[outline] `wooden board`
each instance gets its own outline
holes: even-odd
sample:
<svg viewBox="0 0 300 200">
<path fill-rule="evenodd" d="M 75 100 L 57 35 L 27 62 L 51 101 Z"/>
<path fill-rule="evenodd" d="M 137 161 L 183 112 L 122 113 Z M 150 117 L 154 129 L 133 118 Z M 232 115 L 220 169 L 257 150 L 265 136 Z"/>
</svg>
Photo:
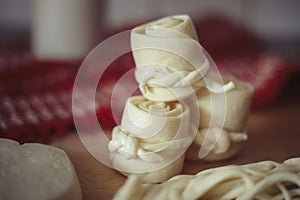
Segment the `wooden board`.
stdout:
<svg viewBox="0 0 300 200">
<path fill-rule="evenodd" d="M 230 164 L 244 164 L 258 161 L 267 160 L 282 161 L 288 158 L 300 156 L 300 107 L 299 100 L 291 99 L 277 104 L 267 109 L 257 111 L 253 111 L 250 115 L 247 125 L 247 129 L 249 138 L 239 155 L 229 160 L 218 162 L 190 162 L 186 161 L 183 173 L 194 174 L 202 170 L 207 168 Z M 124 182 L 125 178 L 120 174 L 102 164 L 90 155 L 88 151 L 82 145 L 76 133 L 74 133 L 63 139 L 52 144 L 65 150 L 74 164 L 80 181 L 83 193 L 84 199 L 92 200 L 107 199 L 112 199 L 113 195 Z"/>
</svg>

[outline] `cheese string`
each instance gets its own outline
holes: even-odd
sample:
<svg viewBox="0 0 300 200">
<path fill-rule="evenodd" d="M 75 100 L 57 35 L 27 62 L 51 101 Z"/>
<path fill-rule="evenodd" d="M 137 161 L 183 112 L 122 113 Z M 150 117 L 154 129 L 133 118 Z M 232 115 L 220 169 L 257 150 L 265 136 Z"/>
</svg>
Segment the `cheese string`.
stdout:
<svg viewBox="0 0 300 200">
<path fill-rule="evenodd" d="M 114 199 L 121 199 L 121 197 L 127 197 L 124 199 L 204 199 L 208 200 L 215 199 L 225 200 L 225 199 L 248 200 L 254 199 L 261 200 L 267 200 L 269 199 L 280 200 L 284 199 L 289 200 L 297 198 L 300 199 L 300 158 L 293 158 L 282 163 L 278 163 L 271 161 L 267 161 L 244 165 L 239 166 L 235 165 L 220 167 L 203 171 L 195 175 L 178 175 L 161 184 L 143 184 L 140 180 L 141 176 L 131 176 L 115 196 Z M 139 190 L 141 195 L 133 196 L 127 195 L 134 190 Z"/>
<path fill-rule="evenodd" d="M 118 153 L 122 155 L 127 159 L 131 159 L 137 157 L 138 157 L 145 161 L 152 162 L 160 162 L 164 160 L 164 159 L 160 154 L 161 151 L 170 150 L 174 150 L 183 149 L 190 145 L 191 138 L 187 137 L 162 142 L 154 144 L 144 144 L 140 142 L 136 137 L 130 135 L 124 131 L 118 126 L 113 129 L 112 140 L 110 141 L 108 146 L 111 153 Z"/>
<path fill-rule="evenodd" d="M 147 87 L 180 87 L 193 86 L 191 87 L 200 88 L 205 87 L 211 92 L 217 94 L 227 92 L 235 88 L 235 84 L 231 81 L 223 85 L 223 83 L 220 83 L 207 75 L 205 76 L 208 70 L 208 64 L 203 64 L 207 68 L 196 69 L 192 71 L 184 70 L 172 70 L 170 67 L 156 64 L 152 64 L 150 65 L 141 66 L 135 69 L 135 74 L 137 81 L 140 85 L 141 90 L 145 92 Z"/>
<path fill-rule="evenodd" d="M 204 140 L 208 140 L 206 142 L 211 144 L 215 144 L 213 149 L 212 149 L 210 153 L 213 154 L 220 154 L 225 152 L 228 151 L 231 146 L 236 144 L 237 143 L 247 140 L 247 134 L 244 132 L 230 132 L 226 130 L 219 127 L 216 127 L 212 126 L 214 127 L 200 129 L 197 134 L 194 141 L 197 144 L 201 146 L 204 142 Z M 207 148 L 204 146 L 202 146 L 202 148 Z"/>
</svg>

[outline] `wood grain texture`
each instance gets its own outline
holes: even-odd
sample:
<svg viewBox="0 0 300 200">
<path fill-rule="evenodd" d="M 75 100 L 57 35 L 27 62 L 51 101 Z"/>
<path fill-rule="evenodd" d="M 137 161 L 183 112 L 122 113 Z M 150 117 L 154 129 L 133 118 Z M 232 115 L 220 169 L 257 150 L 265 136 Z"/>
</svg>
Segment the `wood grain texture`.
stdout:
<svg viewBox="0 0 300 200">
<path fill-rule="evenodd" d="M 251 112 L 247 125 L 247 130 L 249 137 L 248 141 L 244 145 L 240 153 L 235 157 L 225 161 L 215 162 L 192 162 L 186 161 L 183 173 L 194 174 L 204 169 L 231 164 L 243 164 L 265 160 L 272 160 L 280 162 L 288 158 L 300 156 L 300 106 L 299 99 L 287 99 L 268 108 Z M 63 139 L 52 144 L 65 150 L 74 164 L 80 181 L 84 197 L 87 200 L 111 199 L 120 186 L 124 183 L 125 179 L 122 175 L 102 164 L 90 155 L 88 151 L 83 146 L 76 133 L 74 133 Z"/>
</svg>

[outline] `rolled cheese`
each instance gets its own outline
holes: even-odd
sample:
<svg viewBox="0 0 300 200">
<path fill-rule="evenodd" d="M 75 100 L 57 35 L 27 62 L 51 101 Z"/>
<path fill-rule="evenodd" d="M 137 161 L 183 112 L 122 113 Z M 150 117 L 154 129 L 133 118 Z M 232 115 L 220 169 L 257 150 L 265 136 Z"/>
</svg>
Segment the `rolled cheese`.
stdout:
<svg viewBox="0 0 300 200">
<path fill-rule="evenodd" d="M 200 121 L 199 128 L 207 128 L 211 126 L 223 127 L 225 129 L 230 132 L 236 132 L 243 131 L 247 119 L 251 104 L 253 93 L 254 91 L 251 85 L 241 81 L 233 80 L 233 81 L 236 86 L 236 88 L 226 92 L 225 94 L 219 94 L 211 93 L 207 90 L 203 88 L 197 91 L 198 104 L 200 113 Z M 220 99 L 223 102 L 219 102 Z"/>
<path fill-rule="evenodd" d="M 189 108 L 185 102 L 156 102 L 148 100 L 142 96 L 133 96 L 127 100 L 120 125 L 115 127 L 112 132 L 112 138 L 108 146 L 111 154 L 111 158 L 114 168 L 124 174 L 142 174 L 146 175 L 144 181 L 147 182 L 161 182 L 172 176 L 181 172 L 184 160 L 184 153 L 193 141 L 193 137 L 191 131 L 190 112 Z"/>
<path fill-rule="evenodd" d="M 140 85 L 140 88 L 144 96 L 149 99 L 157 101 L 172 101 L 184 98 L 190 95 L 199 88 L 196 85 L 209 70 L 209 63 L 203 52 L 203 48 L 198 42 L 197 35 L 193 24 L 190 17 L 186 15 L 177 15 L 175 16 L 167 17 L 141 26 L 133 29 L 131 33 L 131 45 L 136 66 L 135 76 Z"/>
<path fill-rule="evenodd" d="M 131 135 L 139 138 L 140 142 L 155 143 L 159 143 L 164 141 L 168 141 L 173 139 L 180 138 L 189 137 L 190 117 L 190 111 L 188 106 L 184 102 L 178 103 L 180 102 L 157 102 L 148 100 L 141 96 L 133 96 L 127 100 L 123 114 L 121 122 L 121 129 L 127 132 Z"/>
<path fill-rule="evenodd" d="M 211 65 L 215 65 L 209 55 L 203 48 L 198 41 L 194 26 L 190 17 L 186 15 L 176 15 L 157 20 L 135 28 L 131 32 L 131 46 L 134 59 L 136 65 L 135 76 L 143 96 L 151 100 L 158 101 L 174 101 L 183 99 L 193 95 L 199 88 L 204 87 L 215 93 L 222 93 L 234 87 L 233 83 L 229 83 L 225 85 L 220 84 L 207 75 Z"/>
<path fill-rule="evenodd" d="M 211 161 L 216 160 L 223 160 L 231 157 L 237 154 L 240 149 L 243 142 L 247 140 L 247 135 L 244 131 L 246 122 L 250 108 L 253 92 L 253 87 L 246 83 L 228 78 L 223 78 L 227 81 L 230 80 L 235 83 L 235 88 L 223 93 L 218 94 L 212 93 L 205 89 L 204 88 L 197 91 L 198 105 L 200 114 L 199 123 L 199 129 L 193 143 L 188 150 L 185 157 L 190 160 L 207 160 Z"/>
<path fill-rule="evenodd" d="M 1 168 L 0 177 L 0 199 L 7 199 L 22 200 L 26 199 L 35 200 L 63 200 L 67 199 L 80 200 L 82 199 L 82 195 L 78 179 L 74 168 L 66 153 L 62 150 L 51 146 L 40 144 L 26 144 L 20 145 L 19 143 L 12 140 L 4 139 L 0 139 L 0 170 Z"/>
<path fill-rule="evenodd" d="M 197 65 L 199 67 L 207 60 L 201 53 L 203 48 L 199 45 L 194 26 L 190 17 L 186 15 L 177 15 L 168 17 L 142 25 L 133 29 L 131 32 L 131 46 L 135 62 L 137 67 L 144 66 L 142 65 L 157 63 L 168 66 L 173 69 L 180 70 L 186 70 L 193 71 Z M 189 57 L 192 60 L 184 60 Z M 189 63 L 190 61 L 194 61 L 194 63 Z"/>
</svg>

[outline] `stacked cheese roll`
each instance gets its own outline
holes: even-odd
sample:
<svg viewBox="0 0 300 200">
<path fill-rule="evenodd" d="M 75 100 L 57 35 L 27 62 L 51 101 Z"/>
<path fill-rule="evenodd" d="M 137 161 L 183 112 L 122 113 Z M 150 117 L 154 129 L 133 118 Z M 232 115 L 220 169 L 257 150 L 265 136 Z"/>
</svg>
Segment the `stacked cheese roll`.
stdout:
<svg viewBox="0 0 300 200">
<path fill-rule="evenodd" d="M 143 25 L 132 30 L 131 35 L 131 43 L 133 54 L 137 69 L 136 68 L 135 76 L 139 84 L 142 94 L 147 98 L 156 101 L 175 101 L 186 98 L 195 93 L 200 87 L 206 87 L 211 91 L 217 93 L 223 92 L 223 90 L 228 90 L 233 87 L 233 83 L 230 82 L 224 86 L 212 81 L 207 75 L 209 70 L 210 64 L 203 48 L 199 43 L 193 24 L 189 16 L 185 15 L 178 15 L 165 18 Z"/>
<path fill-rule="evenodd" d="M 144 182 L 162 182 L 175 175 L 181 173 L 184 161 L 184 154 L 186 150 L 192 142 L 193 137 L 189 135 L 189 120 L 190 113 L 189 108 L 185 103 L 173 102 L 157 102 L 151 101 L 141 96 L 133 96 L 127 100 L 121 124 L 113 129 L 112 135 L 112 139 L 109 144 L 109 148 L 114 168 L 126 175 L 129 174 L 144 173 Z"/>
<path fill-rule="evenodd" d="M 109 144 L 113 166 L 123 174 L 137 174 L 144 173 L 143 182 L 161 182 L 181 172 L 184 160 L 184 153 L 192 143 L 197 134 L 194 144 L 198 144 L 196 151 L 190 148 L 191 156 L 195 151 L 198 156 L 199 148 L 206 140 L 201 138 L 204 128 L 212 132 L 207 121 L 210 117 L 210 113 L 216 116 L 218 122 L 218 113 L 212 112 L 212 108 L 206 107 L 207 95 L 211 93 L 222 96 L 234 90 L 235 84 L 229 79 L 225 85 L 222 80 L 218 81 L 211 76 L 209 70 L 212 63 L 211 59 L 199 43 L 195 29 L 189 15 L 178 15 L 160 19 L 133 29 L 131 33 L 131 46 L 136 67 L 135 74 L 142 96 L 135 96 L 128 99 L 122 118 L 121 124 L 113 129 L 112 138 Z M 222 137 L 231 137 L 231 133 L 235 131 L 244 131 L 239 128 L 224 128 L 219 124 L 214 128 L 220 128 L 227 134 L 221 134 L 221 140 L 231 139 Z M 236 100 L 241 92 L 233 92 L 232 103 L 236 105 Z M 230 148 L 224 147 L 222 142 L 221 153 L 227 152 Z M 236 133 L 233 138 L 240 137 L 244 138 L 244 134 Z M 199 116 L 199 110 L 201 115 L 207 111 L 207 116 Z M 222 108 L 229 107 L 225 104 Z M 213 142 L 217 142 L 218 136 Z"/>
<path fill-rule="evenodd" d="M 198 103 L 200 115 L 199 125 L 199 129 L 193 143 L 186 154 L 187 159 L 196 160 L 202 159 L 203 160 L 222 160 L 234 156 L 239 150 L 242 143 L 247 139 L 247 135 L 245 131 L 245 125 L 250 107 L 253 94 L 254 91 L 252 86 L 246 83 L 230 78 L 223 78 L 226 80 L 231 80 L 235 83 L 235 88 L 222 94 L 209 93 L 207 89 L 200 89 L 197 93 Z M 223 102 L 219 102 L 221 98 Z"/>
</svg>

